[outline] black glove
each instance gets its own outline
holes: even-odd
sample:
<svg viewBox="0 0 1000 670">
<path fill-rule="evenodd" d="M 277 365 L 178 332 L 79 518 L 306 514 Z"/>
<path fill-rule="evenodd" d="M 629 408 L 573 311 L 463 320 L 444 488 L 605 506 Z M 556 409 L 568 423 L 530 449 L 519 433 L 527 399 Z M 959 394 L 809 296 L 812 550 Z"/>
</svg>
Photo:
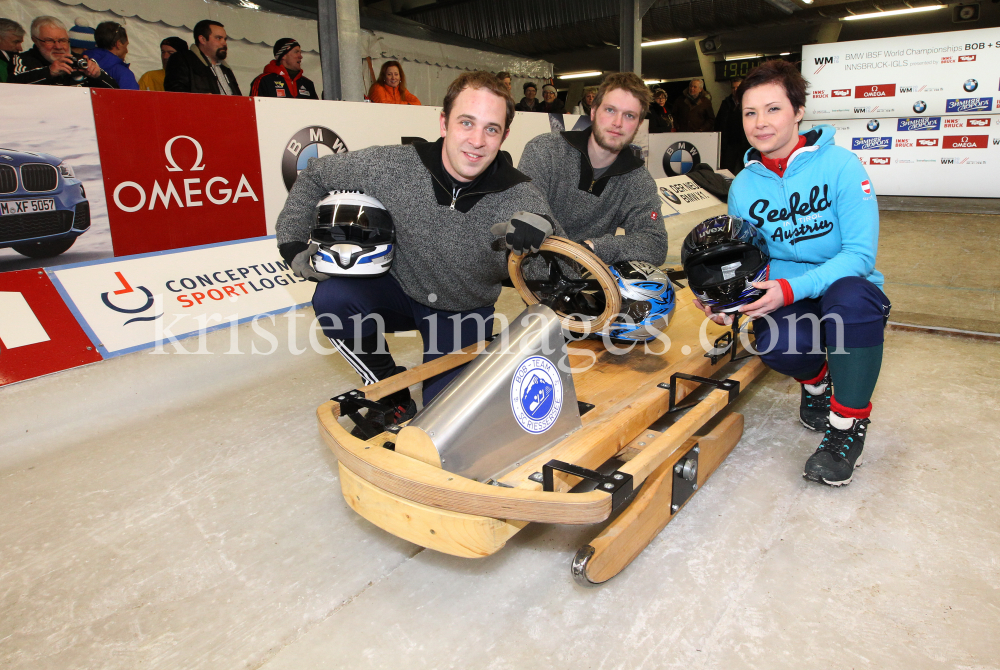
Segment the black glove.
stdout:
<svg viewBox="0 0 1000 670">
<path fill-rule="evenodd" d="M 553 232 L 552 224 L 546 217 L 536 214 L 522 211 L 517 213 L 507 222 L 499 222 L 491 227 L 490 232 L 498 237 L 503 236 L 506 245 L 516 256 L 525 253 L 537 253 L 541 245 Z"/>
<path fill-rule="evenodd" d="M 313 268 L 311 261 L 312 257 L 319 248 L 319 243 L 311 242 L 307 248 L 296 255 L 291 262 L 291 268 L 296 276 L 315 282 L 320 282 L 329 278 L 329 275 L 318 272 Z"/>
</svg>

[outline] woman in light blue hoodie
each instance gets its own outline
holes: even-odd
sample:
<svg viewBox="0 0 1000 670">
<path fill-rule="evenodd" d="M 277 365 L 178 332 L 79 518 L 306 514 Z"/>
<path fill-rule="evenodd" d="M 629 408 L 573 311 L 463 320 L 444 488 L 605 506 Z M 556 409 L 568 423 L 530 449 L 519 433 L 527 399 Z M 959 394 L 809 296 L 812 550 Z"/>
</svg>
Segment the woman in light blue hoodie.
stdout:
<svg viewBox="0 0 1000 670">
<path fill-rule="evenodd" d="M 737 92 L 745 132 L 752 147 L 745 156 L 746 167 L 733 182 L 729 195 L 729 214 L 751 222 L 766 236 L 771 257 L 769 280 L 753 285 L 764 293 L 757 301 L 741 306 L 739 311 L 755 319 L 756 347 L 770 368 L 794 377 L 802 384 L 800 420 L 810 430 L 826 432 L 821 445 L 805 464 L 804 478 L 836 486 L 848 484 L 861 459 L 871 408 L 870 400 L 879 374 L 890 302 L 882 291 L 883 275 L 874 268 L 878 241 L 878 210 L 874 189 L 857 155 L 833 144 L 834 129 L 826 124 L 800 134 L 807 83 L 794 65 L 785 61 L 768 61 L 750 73 Z"/>
</svg>

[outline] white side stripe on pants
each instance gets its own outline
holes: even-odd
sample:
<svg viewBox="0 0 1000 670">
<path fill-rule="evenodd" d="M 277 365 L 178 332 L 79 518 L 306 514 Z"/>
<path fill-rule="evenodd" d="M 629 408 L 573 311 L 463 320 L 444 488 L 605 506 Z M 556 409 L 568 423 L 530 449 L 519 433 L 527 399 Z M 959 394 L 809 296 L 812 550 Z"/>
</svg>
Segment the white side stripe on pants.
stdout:
<svg viewBox="0 0 1000 670">
<path fill-rule="evenodd" d="M 373 384 L 380 381 L 361 361 L 353 351 L 341 340 L 329 338 L 334 347 L 338 350 L 347 361 L 359 374 L 366 385 Z"/>
</svg>

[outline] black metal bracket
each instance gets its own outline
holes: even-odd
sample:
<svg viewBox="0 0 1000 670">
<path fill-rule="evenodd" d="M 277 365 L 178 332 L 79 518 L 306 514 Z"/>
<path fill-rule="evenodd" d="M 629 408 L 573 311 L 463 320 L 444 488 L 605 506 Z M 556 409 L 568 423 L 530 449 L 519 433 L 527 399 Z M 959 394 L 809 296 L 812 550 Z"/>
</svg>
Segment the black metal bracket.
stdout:
<svg viewBox="0 0 1000 670">
<path fill-rule="evenodd" d="M 383 403 L 366 399 L 363 391 L 353 390 L 330 399 L 339 404 L 340 415 L 350 418 L 363 434 L 366 440 L 388 430 L 387 425 L 393 427 L 394 408 Z M 360 413 L 360 409 L 368 409 L 367 413 L 364 417 Z"/>
<path fill-rule="evenodd" d="M 700 447 L 696 444 L 683 456 L 678 460 L 673 469 L 671 509 L 671 513 L 675 514 L 679 509 L 698 489 L 697 480 L 699 461 Z"/>
<path fill-rule="evenodd" d="M 713 344 L 712 350 L 703 355 L 710 359 L 713 366 L 729 354 L 731 363 L 749 358 L 757 354 L 750 351 L 738 357 L 736 344 L 740 327 L 740 320 L 738 312 L 734 317 L 731 325 L 731 329 L 717 338 Z M 752 321 L 747 332 L 753 335 L 752 325 Z M 713 353 L 721 349 L 723 353 Z"/>
<path fill-rule="evenodd" d="M 551 460 L 542 467 L 543 490 L 547 492 L 554 492 L 554 472 L 557 471 L 595 482 L 598 490 L 612 495 L 612 511 L 616 510 L 629 499 L 633 490 L 633 478 L 631 474 L 616 471 L 606 475 L 593 470 L 557 460 Z"/>
<path fill-rule="evenodd" d="M 586 415 L 585 414 L 593 409 L 596 405 L 582 401 L 578 401 L 578 407 L 580 416 Z"/>
<path fill-rule="evenodd" d="M 681 379 L 711 386 L 728 392 L 727 405 L 732 403 L 740 393 L 740 382 L 730 379 L 720 380 L 681 373 L 674 373 L 670 378 L 670 382 L 657 384 L 658 388 L 669 390 L 669 408 L 667 413 L 685 410 L 695 406 L 698 402 L 677 406 L 676 401 L 677 380 Z"/>
</svg>

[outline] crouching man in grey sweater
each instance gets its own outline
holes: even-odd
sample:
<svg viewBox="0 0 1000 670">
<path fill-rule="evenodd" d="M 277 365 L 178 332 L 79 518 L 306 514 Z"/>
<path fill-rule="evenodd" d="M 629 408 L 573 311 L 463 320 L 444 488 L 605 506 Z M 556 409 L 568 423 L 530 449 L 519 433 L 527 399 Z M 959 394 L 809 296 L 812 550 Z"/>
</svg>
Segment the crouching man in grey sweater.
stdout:
<svg viewBox="0 0 1000 670">
<path fill-rule="evenodd" d="M 278 249 L 299 275 L 318 282 L 312 304 L 325 333 L 368 385 L 400 372 L 387 348 L 376 318 L 362 318 L 378 314 L 388 333 L 418 329 L 423 339 L 425 362 L 490 337 L 494 307 L 507 274 L 506 253 L 492 249 L 493 240 L 502 235 L 514 253 L 536 249 L 549 234 L 566 235 L 551 219 L 549 208 L 540 193 L 500 150 L 514 116 L 514 103 L 506 88 L 489 72 L 472 72 L 461 75 L 448 87 L 440 122 L 441 140 L 417 145 L 380 146 L 311 160 L 292 187 L 276 226 Z M 309 244 L 316 204 L 332 190 L 359 190 L 381 201 L 393 218 L 397 240 L 391 273 L 377 277 L 332 277 L 316 272 L 308 260 L 317 249 Z M 406 389 L 383 400 L 396 408 L 396 423 L 409 419 L 417 409 Z M 422 394 L 425 404 L 459 372 L 458 368 L 425 381 Z"/>
<path fill-rule="evenodd" d="M 660 204 L 655 182 L 642 162 L 629 148 L 652 100 L 649 90 L 636 74 L 626 72 L 610 74 L 601 84 L 591 107 L 592 128 L 582 131 L 570 131 L 540 135 L 527 143 L 519 164 L 519 170 L 529 176 L 546 198 L 554 215 L 573 241 L 586 244 L 607 264 L 637 259 L 661 266 L 665 259 L 667 250 L 667 234 L 661 219 Z M 625 236 L 615 236 L 618 227 L 624 228 Z"/>
</svg>

